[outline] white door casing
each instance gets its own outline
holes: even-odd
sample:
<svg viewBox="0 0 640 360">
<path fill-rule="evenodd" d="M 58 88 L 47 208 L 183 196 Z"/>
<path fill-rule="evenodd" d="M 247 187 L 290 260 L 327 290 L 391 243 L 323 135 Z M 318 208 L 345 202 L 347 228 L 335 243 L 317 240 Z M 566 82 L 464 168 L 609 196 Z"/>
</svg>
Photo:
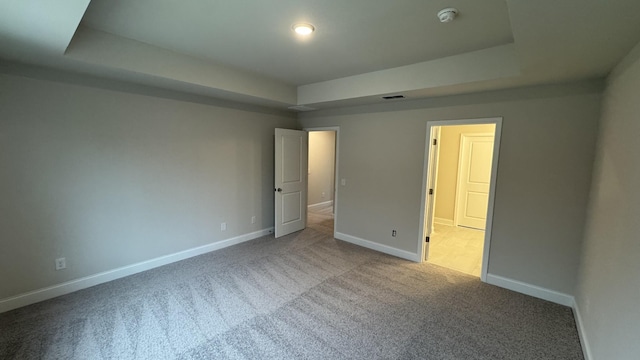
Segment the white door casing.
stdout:
<svg viewBox="0 0 640 360">
<path fill-rule="evenodd" d="M 494 134 L 461 134 L 457 191 L 456 200 L 456 225 L 484 230 L 486 225 L 487 212 L 487 208 L 489 201 L 489 191 L 491 178 L 492 160 L 494 141 Z"/>
<path fill-rule="evenodd" d="M 419 235 L 416 242 L 417 246 L 416 261 L 424 261 L 424 249 L 427 245 L 425 241 L 424 234 L 426 234 L 425 225 L 425 220 L 427 204 L 427 190 L 429 175 L 429 152 L 431 149 L 431 132 L 433 127 L 442 126 L 472 125 L 481 124 L 495 124 L 493 152 L 491 167 L 491 175 L 486 225 L 484 240 L 482 262 L 482 267 L 480 277 L 483 282 L 487 281 L 489 262 L 489 256 L 491 249 L 491 244 L 495 198 L 495 191 L 499 158 L 502 127 L 503 118 L 497 117 L 495 118 L 480 118 L 449 120 L 439 120 L 427 121 L 425 134 L 426 139 L 424 160 L 421 204 L 420 208 Z"/>
<path fill-rule="evenodd" d="M 307 208 L 307 181 L 308 159 L 308 133 L 304 131 L 276 128 L 275 133 L 275 222 L 275 238 L 280 237 L 306 228 Z"/>
<path fill-rule="evenodd" d="M 437 171 L 439 151 L 440 126 L 435 126 L 431 128 L 429 153 L 428 162 L 428 176 L 426 193 L 427 197 L 425 200 L 426 207 L 425 212 L 427 214 L 424 219 L 424 238 L 429 240 L 434 230 L 434 218 L 436 193 L 435 193 L 437 178 Z M 425 240 L 422 257 L 424 261 L 428 260 L 430 242 Z"/>
</svg>

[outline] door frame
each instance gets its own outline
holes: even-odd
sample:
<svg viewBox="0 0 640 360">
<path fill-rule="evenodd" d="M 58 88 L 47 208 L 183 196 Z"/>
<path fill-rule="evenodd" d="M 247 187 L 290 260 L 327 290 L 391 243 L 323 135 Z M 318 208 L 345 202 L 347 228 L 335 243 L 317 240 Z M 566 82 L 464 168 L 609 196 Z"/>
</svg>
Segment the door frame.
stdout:
<svg viewBox="0 0 640 360">
<path fill-rule="evenodd" d="M 489 133 L 461 133 L 460 136 L 460 142 L 457 171 L 456 186 L 454 205 L 454 218 L 453 220 L 454 226 L 459 226 L 459 217 L 462 210 L 460 207 L 461 196 L 460 192 L 461 184 L 463 180 L 461 175 L 463 167 L 463 142 L 465 137 L 471 137 L 492 136 L 494 137 L 493 146 L 495 146 L 495 134 Z M 493 164 L 493 157 L 492 159 L 492 166 Z"/>
<path fill-rule="evenodd" d="M 339 215 L 338 209 L 339 177 L 339 154 L 340 144 L 339 140 L 340 136 L 340 126 L 331 126 L 329 127 L 306 127 L 302 129 L 307 132 L 318 131 L 335 131 L 335 149 L 334 172 L 334 194 L 333 203 L 334 221 L 333 236 L 335 237 L 337 231 Z"/>
<path fill-rule="evenodd" d="M 434 189 L 434 193 L 424 197 L 425 205 L 424 210 L 425 214 L 432 214 L 432 216 L 424 216 L 424 231 L 423 238 L 430 237 L 435 231 L 434 227 L 435 217 L 435 208 L 437 196 L 435 190 L 437 187 L 438 171 L 439 155 L 440 155 L 438 143 L 440 138 L 440 126 L 431 126 L 429 133 L 429 137 L 427 141 L 427 146 L 433 150 L 428 153 L 426 161 L 430 161 L 427 171 L 428 175 L 426 185 L 424 190 L 426 193 L 426 189 Z M 426 261 L 428 258 L 429 247 L 424 243 L 420 257 L 422 262 Z"/>
<path fill-rule="evenodd" d="M 426 126 L 426 137 L 424 158 L 423 171 L 422 192 L 421 197 L 419 231 L 420 236 L 418 240 L 417 255 L 424 254 L 426 246 L 425 238 L 427 231 L 425 228 L 426 216 L 430 216 L 432 220 L 435 215 L 435 210 L 429 215 L 426 208 L 428 194 L 427 189 L 429 182 L 429 177 L 436 175 L 429 172 L 429 159 L 432 151 L 431 140 L 432 142 L 431 131 L 432 127 L 437 126 L 496 124 L 495 125 L 494 148 L 493 153 L 489 194 L 483 251 L 481 274 L 481 281 L 486 282 L 487 278 L 492 232 L 497 174 L 501 141 L 502 123 L 504 118 L 500 117 L 494 117 L 490 118 L 484 118 L 447 120 L 427 121 Z M 422 255 L 420 262 L 426 261 Z M 438 190 L 434 189 L 434 193 Z"/>
</svg>

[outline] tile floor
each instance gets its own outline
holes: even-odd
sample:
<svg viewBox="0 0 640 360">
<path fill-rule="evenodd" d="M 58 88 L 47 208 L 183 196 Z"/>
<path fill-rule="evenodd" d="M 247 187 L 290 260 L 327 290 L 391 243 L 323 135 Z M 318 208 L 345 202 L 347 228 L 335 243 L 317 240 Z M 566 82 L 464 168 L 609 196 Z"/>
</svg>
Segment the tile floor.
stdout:
<svg viewBox="0 0 640 360">
<path fill-rule="evenodd" d="M 440 224 L 435 224 L 435 233 L 431 234 L 428 262 L 434 264 L 475 276 L 480 277 L 484 237 L 484 231 L 469 228 L 449 226 Z"/>
<path fill-rule="evenodd" d="M 435 233 L 432 234 L 430 242 L 430 253 L 428 262 L 434 264 L 475 276 L 480 277 L 484 235 L 484 231 L 466 228 L 435 224 Z M 327 233 L 328 234 L 333 234 L 333 209 L 331 205 L 320 207 L 315 207 L 308 210 L 308 226 Z"/>
</svg>

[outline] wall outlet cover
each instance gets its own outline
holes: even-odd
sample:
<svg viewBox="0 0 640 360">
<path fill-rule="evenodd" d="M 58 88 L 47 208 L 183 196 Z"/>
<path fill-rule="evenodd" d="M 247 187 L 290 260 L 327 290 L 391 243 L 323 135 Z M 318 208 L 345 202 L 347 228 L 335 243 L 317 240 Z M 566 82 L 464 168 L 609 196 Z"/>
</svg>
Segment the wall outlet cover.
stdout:
<svg viewBox="0 0 640 360">
<path fill-rule="evenodd" d="M 65 269 L 66 267 L 66 258 L 62 257 L 64 258 L 59 258 L 55 259 L 55 269 L 58 270 Z"/>
</svg>

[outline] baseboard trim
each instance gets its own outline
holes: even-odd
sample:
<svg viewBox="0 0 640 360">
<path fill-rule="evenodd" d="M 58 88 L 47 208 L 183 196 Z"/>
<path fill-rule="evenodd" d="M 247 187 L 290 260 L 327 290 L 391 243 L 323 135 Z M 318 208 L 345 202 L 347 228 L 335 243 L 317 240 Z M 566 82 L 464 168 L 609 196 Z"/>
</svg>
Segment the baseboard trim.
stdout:
<svg viewBox="0 0 640 360">
<path fill-rule="evenodd" d="M 590 348 L 581 314 L 577 303 L 574 296 L 522 282 L 496 275 L 491 274 L 487 274 L 486 282 L 490 284 L 505 288 L 511 290 L 572 308 L 581 346 L 585 360 L 589 360 L 593 359 Z"/>
<path fill-rule="evenodd" d="M 349 235 L 344 233 L 336 232 L 334 236 L 337 239 L 344 241 L 367 248 L 390 255 L 398 257 L 404 259 L 416 262 L 420 262 L 420 256 L 417 254 L 395 248 L 368 240 Z"/>
<path fill-rule="evenodd" d="M 438 224 L 449 226 L 454 226 L 454 221 L 450 219 L 441 218 L 437 217 L 434 217 L 434 222 Z"/>
<path fill-rule="evenodd" d="M 165 265 L 221 249 L 265 236 L 273 233 L 275 228 L 271 227 L 254 232 L 182 251 L 126 266 L 77 279 L 21 294 L 0 300 L 0 313 L 8 311 L 90 287 Z"/>
<path fill-rule="evenodd" d="M 570 295 L 552 290 L 515 280 L 492 274 L 487 274 L 486 282 L 490 284 L 505 288 L 511 290 L 545 300 L 569 307 L 572 307 L 574 303 L 574 297 Z"/>
<path fill-rule="evenodd" d="M 310 205 L 308 205 L 308 209 L 312 209 L 311 210 L 324 207 L 326 206 L 333 205 L 333 200 L 329 200 L 329 201 L 322 202 Z"/>
<path fill-rule="evenodd" d="M 591 354 L 589 343 L 587 339 L 586 333 L 583 322 L 581 314 L 577 303 L 574 298 L 573 308 L 574 316 L 582 349 L 585 360 L 589 360 L 593 358 Z"/>
</svg>

